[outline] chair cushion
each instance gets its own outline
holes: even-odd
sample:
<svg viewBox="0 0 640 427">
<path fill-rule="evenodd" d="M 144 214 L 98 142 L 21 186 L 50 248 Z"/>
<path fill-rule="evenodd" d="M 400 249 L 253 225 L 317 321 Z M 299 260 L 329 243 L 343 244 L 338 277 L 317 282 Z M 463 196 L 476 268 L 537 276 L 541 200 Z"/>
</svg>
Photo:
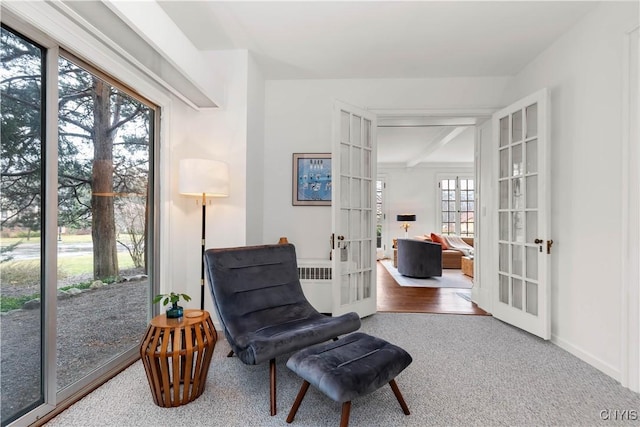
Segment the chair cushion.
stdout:
<svg viewBox="0 0 640 427">
<path fill-rule="evenodd" d="M 333 342 L 316 345 L 300 351 L 291 356 L 287 362 L 287 367 L 335 401 L 343 403 L 351 400 L 356 397 L 368 394 L 388 383 L 407 367 L 412 361 L 411 356 L 403 349 L 379 338 L 362 333 L 353 333 Z"/>
</svg>

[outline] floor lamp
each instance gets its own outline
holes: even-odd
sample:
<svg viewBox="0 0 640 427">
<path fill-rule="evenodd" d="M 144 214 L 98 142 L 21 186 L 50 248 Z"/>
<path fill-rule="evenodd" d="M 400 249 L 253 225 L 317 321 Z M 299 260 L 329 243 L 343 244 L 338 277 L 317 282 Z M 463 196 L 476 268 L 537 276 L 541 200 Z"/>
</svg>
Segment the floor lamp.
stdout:
<svg viewBox="0 0 640 427">
<path fill-rule="evenodd" d="M 205 226 L 206 220 L 206 197 L 227 197 L 229 194 L 229 175 L 228 166 L 225 162 L 213 160 L 201 159 L 180 159 L 179 176 L 179 192 L 184 195 L 201 197 L 202 203 L 201 248 L 201 293 L 200 308 L 204 310 L 204 296 L 205 292 L 204 279 Z"/>
</svg>

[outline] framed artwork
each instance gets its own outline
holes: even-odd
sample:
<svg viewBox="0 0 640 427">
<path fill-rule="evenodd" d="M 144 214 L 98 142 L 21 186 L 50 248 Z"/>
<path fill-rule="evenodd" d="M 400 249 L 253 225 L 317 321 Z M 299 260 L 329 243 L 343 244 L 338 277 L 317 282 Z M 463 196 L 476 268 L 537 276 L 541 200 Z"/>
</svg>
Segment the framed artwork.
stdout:
<svg viewBox="0 0 640 427">
<path fill-rule="evenodd" d="M 293 153 L 293 183 L 292 202 L 294 206 L 308 205 L 315 206 L 331 206 L 332 183 L 331 153 Z"/>
</svg>

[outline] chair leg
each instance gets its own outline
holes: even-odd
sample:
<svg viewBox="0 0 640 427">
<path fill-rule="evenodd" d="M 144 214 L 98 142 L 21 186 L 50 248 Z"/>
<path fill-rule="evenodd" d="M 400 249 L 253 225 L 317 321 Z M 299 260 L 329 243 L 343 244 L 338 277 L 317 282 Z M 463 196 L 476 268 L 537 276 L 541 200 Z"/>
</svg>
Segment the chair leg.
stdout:
<svg viewBox="0 0 640 427">
<path fill-rule="evenodd" d="M 348 427 L 350 414 L 351 402 L 352 401 L 347 401 L 349 402 L 344 402 L 342 406 L 342 411 L 341 418 L 340 427 Z"/>
<path fill-rule="evenodd" d="M 271 359 L 269 363 L 270 363 L 270 412 L 271 416 L 276 415 L 276 366 L 275 359 Z"/>
<path fill-rule="evenodd" d="M 389 383 L 405 415 L 410 415 L 410 412 L 408 407 L 395 381 L 395 379 L 392 379 Z"/>
<path fill-rule="evenodd" d="M 232 357 L 234 353 L 234 352 L 232 349 L 227 355 L 227 357 Z"/>
<path fill-rule="evenodd" d="M 292 407 L 287 417 L 286 422 L 289 423 L 293 422 L 294 418 L 305 395 L 308 389 L 310 384 L 308 381 L 304 380 L 302 385 Z"/>
</svg>

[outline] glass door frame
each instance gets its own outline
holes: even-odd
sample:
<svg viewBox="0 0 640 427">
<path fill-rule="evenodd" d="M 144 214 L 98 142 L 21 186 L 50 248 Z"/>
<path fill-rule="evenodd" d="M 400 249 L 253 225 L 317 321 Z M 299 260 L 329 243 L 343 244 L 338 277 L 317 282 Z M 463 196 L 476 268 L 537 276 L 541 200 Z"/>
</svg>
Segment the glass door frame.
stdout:
<svg viewBox="0 0 640 427">
<path fill-rule="evenodd" d="M 58 59 L 63 51 L 58 42 L 33 26 L 7 8 L 2 7 L 2 23 L 17 33 L 38 44 L 44 49 L 45 79 L 45 98 L 43 124 L 43 192 L 42 211 L 44 215 L 42 231 L 41 301 L 41 373 L 42 403 L 11 421 L 8 425 L 27 425 L 48 420 L 84 395 L 86 391 L 105 382 L 117 372 L 134 363 L 139 357 L 139 349 L 134 347 L 119 355 L 88 375 L 62 390 L 57 391 L 57 350 L 56 346 L 57 324 L 57 269 L 58 251 L 57 238 L 49 237 L 58 235 L 58 175 Z M 147 240 L 152 243 L 148 247 L 150 291 L 154 295 L 160 288 L 160 270 L 162 265 L 160 251 L 160 209 L 158 199 L 161 195 L 160 182 L 160 121 L 162 105 L 144 98 L 127 86 L 98 70 L 100 77 L 107 76 L 109 83 L 114 82 L 132 92 L 131 95 L 153 105 L 154 120 L 150 127 L 149 205 L 153 206 Z M 149 297 L 147 313 L 149 319 L 158 313 L 158 305 L 152 305 Z M 97 69 L 90 67 L 91 72 Z M 88 63 L 82 60 L 83 65 Z"/>
</svg>

